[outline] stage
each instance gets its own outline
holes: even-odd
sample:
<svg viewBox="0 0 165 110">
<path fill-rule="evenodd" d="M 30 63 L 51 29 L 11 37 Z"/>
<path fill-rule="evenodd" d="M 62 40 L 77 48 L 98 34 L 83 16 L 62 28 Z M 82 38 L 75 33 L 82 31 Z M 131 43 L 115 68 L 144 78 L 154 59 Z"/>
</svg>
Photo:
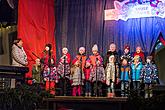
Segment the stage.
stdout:
<svg viewBox="0 0 165 110">
<path fill-rule="evenodd" d="M 67 109 L 72 110 L 128 110 L 128 104 L 127 102 L 128 98 L 124 97 L 116 97 L 112 98 L 104 97 L 87 97 L 75 96 L 77 97 L 69 96 L 56 96 L 53 98 L 48 98 L 43 100 L 47 103 L 47 109 L 50 110 L 69 110 Z"/>
</svg>

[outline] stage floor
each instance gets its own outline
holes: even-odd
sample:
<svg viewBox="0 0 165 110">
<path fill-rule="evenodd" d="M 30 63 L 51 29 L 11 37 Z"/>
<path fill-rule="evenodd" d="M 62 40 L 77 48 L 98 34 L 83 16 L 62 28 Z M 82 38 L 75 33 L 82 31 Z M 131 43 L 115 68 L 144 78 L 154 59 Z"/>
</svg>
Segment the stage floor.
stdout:
<svg viewBox="0 0 165 110">
<path fill-rule="evenodd" d="M 75 101 L 86 102 L 90 102 L 88 101 L 93 102 L 93 101 L 96 102 L 100 102 L 104 101 L 105 102 L 106 101 L 111 102 L 115 101 L 116 102 L 117 101 L 122 102 L 126 102 L 128 98 L 126 97 L 90 97 L 76 96 L 56 96 L 53 98 L 48 98 L 44 100 L 51 101 L 59 102 L 63 101 L 61 102 L 68 101 Z"/>
<path fill-rule="evenodd" d="M 124 97 L 115 97 L 111 98 L 105 97 L 90 97 L 74 96 L 56 96 L 53 98 L 48 98 L 43 100 L 47 102 L 47 106 L 48 110 L 66 110 L 64 109 L 69 110 L 67 109 L 72 110 L 109 110 L 107 109 L 116 110 L 126 110 L 127 106 L 127 102 L 128 98 Z"/>
</svg>

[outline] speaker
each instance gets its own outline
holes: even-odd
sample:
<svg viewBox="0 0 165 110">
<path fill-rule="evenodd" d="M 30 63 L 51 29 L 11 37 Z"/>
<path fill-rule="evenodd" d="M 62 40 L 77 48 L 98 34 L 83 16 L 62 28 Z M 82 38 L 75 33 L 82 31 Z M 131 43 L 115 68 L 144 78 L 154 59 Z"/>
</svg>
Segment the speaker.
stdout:
<svg viewBox="0 0 165 110">
<path fill-rule="evenodd" d="M 152 88 L 153 92 L 154 97 L 155 96 L 163 94 L 165 94 L 165 85 L 156 85 Z"/>
</svg>

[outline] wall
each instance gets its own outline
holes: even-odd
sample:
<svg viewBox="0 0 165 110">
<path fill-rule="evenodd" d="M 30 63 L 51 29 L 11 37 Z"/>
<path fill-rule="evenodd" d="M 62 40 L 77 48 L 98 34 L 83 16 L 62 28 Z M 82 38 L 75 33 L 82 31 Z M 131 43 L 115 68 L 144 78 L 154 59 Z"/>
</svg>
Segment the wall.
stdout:
<svg viewBox="0 0 165 110">
<path fill-rule="evenodd" d="M 10 56 L 9 45 L 9 34 L 13 32 L 16 32 L 17 28 L 16 26 L 9 26 L 5 28 L 1 27 L 0 28 L 0 35 L 2 38 L 2 42 L 4 53 L 1 55 L 0 53 L 0 65 L 10 65 L 10 59 L 9 54 Z"/>
</svg>

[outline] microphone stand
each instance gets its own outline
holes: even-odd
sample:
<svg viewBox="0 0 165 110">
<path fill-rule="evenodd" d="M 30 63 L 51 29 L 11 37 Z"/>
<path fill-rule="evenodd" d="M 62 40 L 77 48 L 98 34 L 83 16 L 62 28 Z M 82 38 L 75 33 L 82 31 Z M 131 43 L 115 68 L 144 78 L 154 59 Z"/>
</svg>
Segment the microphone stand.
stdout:
<svg viewBox="0 0 165 110">
<path fill-rule="evenodd" d="M 80 87 L 81 95 L 83 95 L 82 86 L 82 56 L 81 54 L 80 63 L 80 73 L 81 77 L 80 75 L 81 80 L 80 83 Z"/>
<path fill-rule="evenodd" d="M 49 93 L 51 91 L 50 84 L 51 80 L 50 82 L 51 70 L 51 54 L 49 49 L 48 56 L 49 54 L 48 63 L 49 72 L 50 72 L 48 76 L 49 78 Z"/>
<path fill-rule="evenodd" d="M 66 56 L 62 59 L 64 59 L 64 77 L 63 75 L 64 79 L 64 85 L 63 86 L 64 96 L 66 96 L 66 70 L 65 72 L 66 66 Z"/>
<path fill-rule="evenodd" d="M 126 85 L 126 80 L 125 82 L 126 73 L 125 72 L 126 68 L 124 68 L 124 72 L 123 79 L 124 86 L 124 90 L 123 93 L 124 91 L 124 96 L 126 96 L 126 89 L 125 91 L 126 87 L 125 89 Z"/>
<path fill-rule="evenodd" d="M 98 84 L 97 71 L 97 66 L 98 58 L 96 58 L 96 98 L 98 95 Z"/>
</svg>

